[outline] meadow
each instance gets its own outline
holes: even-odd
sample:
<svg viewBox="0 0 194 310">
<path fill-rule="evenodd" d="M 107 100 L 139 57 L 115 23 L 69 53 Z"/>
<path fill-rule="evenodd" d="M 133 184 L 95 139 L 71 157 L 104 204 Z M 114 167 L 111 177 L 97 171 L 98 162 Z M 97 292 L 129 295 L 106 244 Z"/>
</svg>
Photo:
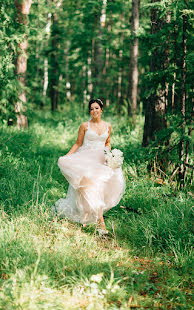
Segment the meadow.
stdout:
<svg viewBox="0 0 194 310">
<path fill-rule="evenodd" d="M 189 188 L 179 191 L 166 177 L 165 182 L 159 184 L 154 177 L 149 175 L 147 169 L 147 154 L 141 145 L 144 122 L 142 116 L 138 116 L 136 128 L 127 117 L 120 117 L 107 112 L 104 116 L 105 120 L 111 122 L 113 128 L 111 142 L 113 148 L 118 148 L 123 151 L 125 160 L 123 170 L 127 185 L 125 193 L 119 205 L 105 214 L 105 222 L 110 233 L 109 237 L 102 239 L 96 234 L 95 224 L 82 229 L 80 224 L 73 223 L 66 219 L 60 219 L 52 215 L 51 206 L 58 199 L 66 196 L 68 184 L 60 172 L 57 163 L 58 158 L 66 153 L 75 141 L 80 123 L 88 118 L 87 113 L 67 108 L 58 112 L 32 112 L 29 116 L 29 129 L 22 130 L 4 125 L 0 127 L 0 164 L 1 186 L 0 203 L 1 207 L 0 230 L 0 309 L 10 310 L 15 309 L 88 309 L 192 309 L 192 194 Z"/>
</svg>

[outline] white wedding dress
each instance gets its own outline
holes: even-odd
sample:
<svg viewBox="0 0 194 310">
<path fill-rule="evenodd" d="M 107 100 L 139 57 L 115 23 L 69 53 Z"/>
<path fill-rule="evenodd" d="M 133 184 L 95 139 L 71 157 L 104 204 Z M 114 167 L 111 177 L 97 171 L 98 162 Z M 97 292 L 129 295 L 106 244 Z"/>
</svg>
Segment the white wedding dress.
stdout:
<svg viewBox="0 0 194 310">
<path fill-rule="evenodd" d="M 99 136 L 93 129 L 90 128 L 90 122 L 88 122 L 88 127 L 85 133 L 83 144 L 78 150 L 78 151 L 72 154 L 60 157 L 58 161 L 58 165 L 62 173 L 69 183 L 66 199 L 60 198 L 51 209 L 60 217 L 66 217 L 75 222 L 86 223 L 96 223 L 101 216 L 107 211 L 118 204 L 124 193 L 125 189 L 125 181 L 122 170 L 121 168 L 113 169 L 105 165 L 105 157 L 104 155 L 105 143 L 108 137 L 108 124 L 105 132 Z"/>
</svg>

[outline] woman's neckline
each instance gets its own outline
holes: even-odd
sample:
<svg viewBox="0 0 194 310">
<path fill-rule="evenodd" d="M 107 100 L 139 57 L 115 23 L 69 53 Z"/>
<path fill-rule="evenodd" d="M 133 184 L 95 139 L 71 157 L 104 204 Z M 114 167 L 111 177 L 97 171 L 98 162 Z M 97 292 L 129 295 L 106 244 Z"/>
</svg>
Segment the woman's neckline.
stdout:
<svg viewBox="0 0 194 310">
<path fill-rule="evenodd" d="M 105 131 L 101 134 L 98 134 L 95 130 L 90 127 L 90 121 L 88 121 L 88 126 L 89 124 L 88 129 L 89 130 L 90 129 L 91 130 L 98 136 L 102 136 L 104 134 L 108 131 L 108 127 L 106 121 L 105 123 L 107 127 Z"/>
</svg>

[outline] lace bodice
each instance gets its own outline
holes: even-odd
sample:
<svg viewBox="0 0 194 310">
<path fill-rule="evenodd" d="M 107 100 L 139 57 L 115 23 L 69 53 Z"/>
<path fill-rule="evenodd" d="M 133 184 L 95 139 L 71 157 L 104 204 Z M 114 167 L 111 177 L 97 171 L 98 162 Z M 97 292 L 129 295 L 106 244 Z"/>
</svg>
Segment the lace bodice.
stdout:
<svg viewBox="0 0 194 310">
<path fill-rule="evenodd" d="M 106 123 L 106 128 L 105 132 L 100 135 L 97 134 L 94 130 L 90 128 L 90 124 L 88 121 L 88 127 L 86 132 L 85 133 L 83 144 L 81 148 L 89 148 L 96 149 L 94 148 L 100 149 L 105 147 L 105 143 L 108 137 L 108 126 Z"/>
</svg>

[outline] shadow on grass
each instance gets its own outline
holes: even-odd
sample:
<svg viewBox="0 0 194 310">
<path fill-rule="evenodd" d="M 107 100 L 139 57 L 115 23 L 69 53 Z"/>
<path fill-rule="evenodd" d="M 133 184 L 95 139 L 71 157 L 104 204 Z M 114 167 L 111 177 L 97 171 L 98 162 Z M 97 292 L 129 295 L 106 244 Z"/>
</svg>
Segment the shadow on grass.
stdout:
<svg viewBox="0 0 194 310">
<path fill-rule="evenodd" d="M 98 240 L 100 241 L 93 240 L 96 244 L 95 253 L 90 252 L 91 249 L 85 248 L 76 243 L 73 235 L 69 236 L 64 235 L 65 243 L 65 248 L 61 248 L 62 244 L 60 244 L 58 251 L 54 239 L 47 248 L 41 248 L 39 255 L 37 253 L 32 239 L 24 240 L 23 235 L 21 240 L 15 235 L 14 239 L 8 241 L 3 251 L 1 249 L 1 263 L 3 267 L 0 273 L 1 277 L 0 283 L 10 281 L 5 279 L 18 270 L 23 271 L 25 275 L 25 282 L 31 281 L 32 277 L 39 279 L 39 275 L 47 276 L 48 281 L 47 286 L 58 288 L 65 287 L 71 290 L 77 287 L 83 287 L 85 292 L 94 286 L 91 280 L 92 275 L 103 274 L 103 278 L 101 282 L 95 284 L 96 290 L 100 292 L 104 289 L 114 293 L 114 286 L 119 282 L 119 287 L 117 284 L 117 290 L 124 290 L 125 294 L 112 294 L 112 303 L 119 301 L 120 303 L 127 302 L 130 296 L 139 296 L 139 305 L 143 306 L 145 301 L 151 307 L 154 299 L 161 302 L 162 305 L 167 304 L 171 305 L 177 302 L 177 294 L 182 296 L 182 301 L 179 300 L 179 305 L 183 305 L 187 302 L 186 288 L 189 284 L 188 279 L 185 279 L 185 293 L 180 284 L 172 293 L 171 285 L 173 288 L 175 284 L 181 276 L 175 274 L 172 266 L 162 261 L 156 261 L 145 258 L 131 257 L 130 252 L 128 256 L 120 258 L 117 254 L 115 259 L 113 253 L 107 258 L 107 252 L 112 250 L 116 252 L 122 250 L 116 245 L 110 246 L 109 242 Z M 66 242 L 66 238 L 70 238 L 69 247 Z M 103 251 L 104 253 L 104 259 L 102 254 L 98 254 Z M 170 300 L 167 299 L 171 296 Z"/>
</svg>

